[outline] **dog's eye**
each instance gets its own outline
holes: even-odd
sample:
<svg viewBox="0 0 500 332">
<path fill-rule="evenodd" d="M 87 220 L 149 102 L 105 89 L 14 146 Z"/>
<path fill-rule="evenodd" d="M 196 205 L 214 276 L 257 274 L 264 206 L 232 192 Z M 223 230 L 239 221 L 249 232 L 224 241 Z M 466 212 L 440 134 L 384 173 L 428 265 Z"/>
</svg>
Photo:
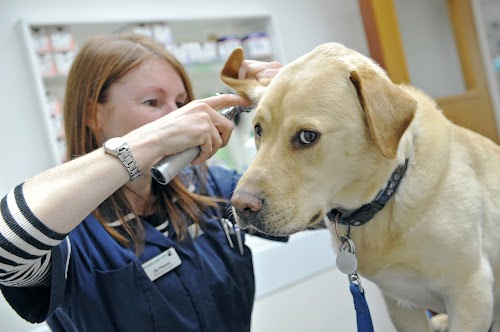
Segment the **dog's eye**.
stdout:
<svg viewBox="0 0 500 332">
<path fill-rule="evenodd" d="M 254 134 L 255 138 L 260 138 L 262 134 L 262 129 L 260 125 L 258 124 L 254 126 Z"/>
<path fill-rule="evenodd" d="M 305 131 L 301 131 L 299 135 L 300 141 L 303 144 L 310 144 L 314 142 L 317 139 L 318 135 L 316 132 L 312 131 L 304 130 Z"/>
</svg>

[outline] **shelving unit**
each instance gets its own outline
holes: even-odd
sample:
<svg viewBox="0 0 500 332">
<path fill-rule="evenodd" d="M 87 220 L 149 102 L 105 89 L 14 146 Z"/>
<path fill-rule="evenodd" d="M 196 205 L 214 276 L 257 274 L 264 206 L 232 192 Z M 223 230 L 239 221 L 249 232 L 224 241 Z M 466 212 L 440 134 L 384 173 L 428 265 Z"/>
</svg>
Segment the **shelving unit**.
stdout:
<svg viewBox="0 0 500 332">
<path fill-rule="evenodd" d="M 19 25 L 20 36 L 24 42 L 27 59 L 33 78 L 33 87 L 44 121 L 50 143 L 50 149 L 55 165 L 64 161 L 65 154 L 64 139 L 61 135 L 60 127 L 62 123 L 58 111 L 63 103 L 66 80 L 65 72 L 48 75 L 42 71 L 34 35 L 35 31 L 65 31 L 71 35 L 75 48 L 69 51 L 76 54 L 80 45 L 90 37 L 99 34 L 119 33 L 133 31 L 147 34 L 163 44 L 183 62 L 192 82 L 196 98 L 203 98 L 218 92 L 231 92 L 220 80 L 219 75 L 225 59 L 222 51 L 234 45 L 226 42 L 236 38 L 241 39 L 255 33 L 262 33 L 267 39 L 270 52 L 261 56 L 248 56 L 247 43 L 242 42 L 248 58 L 267 61 L 280 59 L 272 22 L 271 15 L 263 14 L 237 17 L 186 17 L 149 20 L 145 19 L 135 19 L 126 21 L 60 22 L 34 21 L 20 20 Z M 249 138 L 251 131 L 248 127 L 250 122 L 248 118 L 238 125 L 228 146 L 217 154 L 228 166 L 243 170 L 253 156 L 249 156 L 245 151 L 252 151 L 241 147 Z M 198 48 L 208 46 L 212 50 L 211 57 L 192 59 L 184 58 L 185 53 L 174 53 L 185 46 Z"/>
</svg>

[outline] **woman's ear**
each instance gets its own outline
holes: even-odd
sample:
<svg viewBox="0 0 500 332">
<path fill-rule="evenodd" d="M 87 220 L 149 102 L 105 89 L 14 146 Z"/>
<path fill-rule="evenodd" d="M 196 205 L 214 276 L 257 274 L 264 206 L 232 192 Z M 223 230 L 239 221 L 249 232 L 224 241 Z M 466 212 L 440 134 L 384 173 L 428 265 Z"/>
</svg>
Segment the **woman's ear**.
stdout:
<svg viewBox="0 0 500 332">
<path fill-rule="evenodd" d="M 93 101 L 89 100 L 87 106 L 90 111 L 86 113 L 88 114 L 85 123 L 86 125 L 94 130 L 101 129 L 102 125 L 102 115 L 104 111 L 103 108 L 104 106 L 99 103 L 94 104 Z M 95 107 L 95 111 L 91 110 Z"/>
</svg>

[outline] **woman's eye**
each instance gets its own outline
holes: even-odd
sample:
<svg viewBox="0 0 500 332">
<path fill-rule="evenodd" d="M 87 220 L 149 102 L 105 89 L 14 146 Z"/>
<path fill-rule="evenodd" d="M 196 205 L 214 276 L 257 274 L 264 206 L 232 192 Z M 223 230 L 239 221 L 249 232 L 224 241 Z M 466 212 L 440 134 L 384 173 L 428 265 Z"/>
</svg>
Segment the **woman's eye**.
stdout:
<svg viewBox="0 0 500 332">
<path fill-rule="evenodd" d="M 304 130 L 305 131 L 301 131 L 299 135 L 300 142 L 303 144 L 310 144 L 314 142 L 317 139 L 318 135 L 316 132 L 312 131 Z"/>
<path fill-rule="evenodd" d="M 184 106 L 185 104 L 182 102 L 176 102 L 177 107 L 180 108 Z"/>
<path fill-rule="evenodd" d="M 149 99 L 151 100 L 147 100 L 143 103 L 147 106 L 152 107 L 158 107 L 158 101 L 155 99 Z"/>
</svg>

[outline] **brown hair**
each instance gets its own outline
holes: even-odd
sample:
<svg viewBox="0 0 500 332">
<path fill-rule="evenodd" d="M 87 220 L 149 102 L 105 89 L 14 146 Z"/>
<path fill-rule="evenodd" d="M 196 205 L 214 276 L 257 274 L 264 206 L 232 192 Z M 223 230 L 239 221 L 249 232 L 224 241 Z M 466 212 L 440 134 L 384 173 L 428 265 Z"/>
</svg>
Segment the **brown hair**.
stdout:
<svg viewBox="0 0 500 332">
<path fill-rule="evenodd" d="M 145 61 L 155 57 L 166 60 L 179 74 L 188 94 L 188 102 L 194 99 L 191 83 L 187 74 L 181 63 L 162 46 L 158 44 L 148 37 L 137 34 L 128 33 L 120 35 L 101 35 L 93 37 L 84 44 L 75 59 L 69 73 L 66 87 L 64 107 L 64 121 L 67 151 L 67 159 L 87 153 L 99 148 L 95 133 L 92 128 L 87 125 L 88 121 L 93 122 L 96 118 L 97 104 L 105 102 L 107 98 L 107 91 L 112 84 Z M 187 228 L 184 219 L 188 218 L 197 223 L 207 206 L 214 206 L 218 200 L 210 197 L 195 194 L 186 189 L 182 182 L 177 177 L 167 185 L 163 186 L 153 181 L 151 193 L 153 203 L 150 207 L 154 211 L 168 211 L 169 220 L 178 236 L 182 239 L 187 235 Z M 126 199 L 122 189 L 117 191 L 92 212 L 105 228 L 116 240 L 125 245 L 134 247 L 137 254 L 142 251 L 144 240 L 144 230 L 136 212 Z M 107 223 L 119 219 L 121 221 L 125 235 L 119 232 Z M 129 220 L 125 217 L 131 211 L 136 217 Z"/>
</svg>

